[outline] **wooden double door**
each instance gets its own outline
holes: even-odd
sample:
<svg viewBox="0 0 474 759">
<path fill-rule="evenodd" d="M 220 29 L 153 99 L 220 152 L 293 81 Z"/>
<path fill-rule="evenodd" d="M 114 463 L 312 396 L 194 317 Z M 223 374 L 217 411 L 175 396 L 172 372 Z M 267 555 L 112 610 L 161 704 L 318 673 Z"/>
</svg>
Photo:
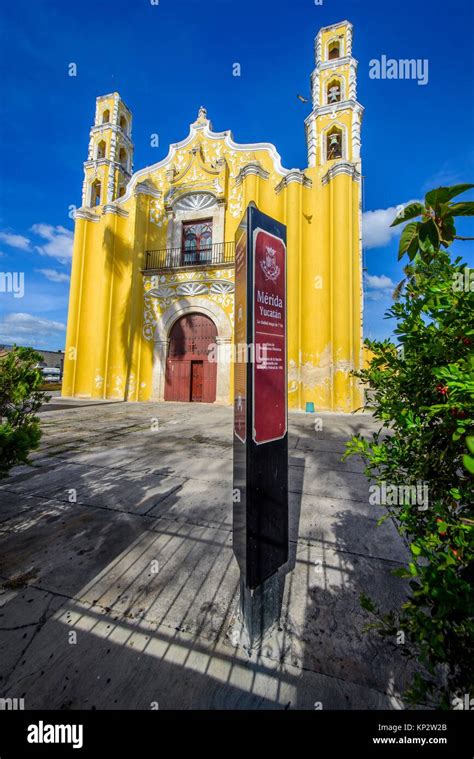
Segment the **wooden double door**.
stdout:
<svg viewBox="0 0 474 759">
<path fill-rule="evenodd" d="M 187 314 L 179 319 L 171 328 L 166 370 L 165 393 L 165 401 L 200 402 L 215 402 L 216 396 L 217 361 L 209 361 L 209 352 L 216 342 L 217 330 L 212 320 L 201 314 Z"/>
</svg>

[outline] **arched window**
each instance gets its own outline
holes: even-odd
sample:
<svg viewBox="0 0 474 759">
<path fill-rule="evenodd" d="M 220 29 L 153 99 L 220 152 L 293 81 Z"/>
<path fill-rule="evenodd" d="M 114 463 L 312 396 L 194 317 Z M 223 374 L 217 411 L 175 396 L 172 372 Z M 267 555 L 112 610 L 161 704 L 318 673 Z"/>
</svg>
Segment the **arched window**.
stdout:
<svg viewBox="0 0 474 759">
<path fill-rule="evenodd" d="M 328 58 L 329 60 L 336 59 L 340 57 L 340 45 L 339 41 L 334 41 L 329 44 L 328 51 Z"/>
<path fill-rule="evenodd" d="M 334 127 L 330 130 L 329 130 L 326 136 L 326 156 L 327 160 L 332 160 L 342 158 L 342 131 L 336 127 Z"/>
<path fill-rule="evenodd" d="M 107 109 L 103 111 L 102 122 L 104 124 L 109 122 L 110 120 L 110 111 Z"/>
<path fill-rule="evenodd" d="M 336 103 L 341 101 L 341 82 L 337 79 L 333 79 L 328 83 L 327 88 L 327 103 L 329 104 Z"/>
<path fill-rule="evenodd" d="M 212 219 L 208 219 L 210 220 L 183 222 L 182 231 L 183 238 L 182 245 L 182 260 L 181 265 L 185 265 L 203 263 L 211 259 L 212 249 Z"/>
<path fill-rule="evenodd" d="M 97 159 L 100 159 L 105 158 L 106 154 L 106 142 L 103 140 L 98 143 L 97 148 Z"/>
<path fill-rule="evenodd" d="M 95 180 L 91 186 L 91 207 L 93 207 L 101 205 L 101 183 L 99 180 Z"/>
<path fill-rule="evenodd" d="M 127 152 L 122 146 L 119 151 L 119 161 L 121 165 L 125 168 L 127 168 L 127 161 L 128 155 L 127 157 Z"/>
<path fill-rule="evenodd" d="M 119 124 L 121 129 L 125 132 L 127 132 L 127 119 L 122 114 Z"/>
</svg>

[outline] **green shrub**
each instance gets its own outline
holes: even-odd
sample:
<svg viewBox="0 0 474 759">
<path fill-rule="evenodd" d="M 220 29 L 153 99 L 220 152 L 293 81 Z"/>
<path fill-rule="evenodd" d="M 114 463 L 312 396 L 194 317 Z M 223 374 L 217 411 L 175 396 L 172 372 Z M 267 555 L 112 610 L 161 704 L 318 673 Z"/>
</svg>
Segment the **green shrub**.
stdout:
<svg viewBox="0 0 474 759">
<path fill-rule="evenodd" d="M 421 221 L 410 221 L 401 234 L 399 258 L 409 255 L 404 278 L 394 294 L 395 301 L 386 315 L 395 319 L 398 345 L 391 341 L 365 341 L 374 355 L 369 368 L 355 373 L 368 389 L 371 409 L 383 425 L 370 441 L 356 435 L 347 445 L 346 455 L 361 454 L 367 476 L 377 483 L 395 486 L 427 486 L 429 502 L 425 509 L 408 497 L 386 507 L 410 547 L 411 561 L 393 573 L 408 580 L 409 594 L 402 607 L 383 615 L 370 598 L 361 597 L 362 606 L 374 615 L 370 625 L 393 641 L 403 631 L 403 653 L 418 660 L 418 667 L 405 698 L 412 703 L 427 703 L 450 709 L 458 698 L 474 697 L 473 677 L 474 645 L 473 611 L 474 399 L 474 275 L 458 257 L 452 261 L 447 249 L 457 237 L 454 217 L 474 215 L 474 202 L 452 203 L 452 199 L 474 185 L 460 185 L 428 192 L 424 204 L 412 203 L 391 225 L 421 216 Z"/>
<path fill-rule="evenodd" d="M 0 357 L 0 478 L 5 478 L 12 467 L 22 463 L 28 463 L 28 454 L 38 447 L 41 435 L 39 420 L 35 414 L 47 398 L 40 390 L 43 379 L 41 373 L 36 367 L 42 356 L 30 348 L 14 347 L 14 349 Z"/>
</svg>

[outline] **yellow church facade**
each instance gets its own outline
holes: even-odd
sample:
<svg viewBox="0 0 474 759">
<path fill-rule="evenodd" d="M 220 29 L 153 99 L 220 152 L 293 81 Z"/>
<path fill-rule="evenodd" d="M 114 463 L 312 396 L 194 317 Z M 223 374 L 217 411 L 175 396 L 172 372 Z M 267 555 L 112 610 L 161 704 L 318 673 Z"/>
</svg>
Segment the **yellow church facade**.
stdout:
<svg viewBox="0 0 474 759">
<path fill-rule="evenodd" d="M 312 402 L 316 410 L 353 411 L 361 406 L 361 390 L 350 372 L 360 367 L 363 359 L 362 336 L 361 189 L 360 136 L 363 109 L 357 100 L 357 63 L 352 55 L 352 25 L 346 21 L 321 29 L 315 39 L 315 68 L 311 76 L 311 111 L 305 120 L 308 160 L 305 170 L 284 168 L 277 150 L 270 143 L 235 144 L 230 131 L 215 132 L 203 107 L 185 139 L 170 146 L 168 157 L 153 165 L 133 172 L 132 114 L 116 92 L 98 98 L 89 145 L 81 205 L 76 214 L 63 386 L 63 395 L 70 397 L 146 401 L 176 400 L 233 403 L 234 236 L 249 201 L 287 226 L 288 409 L 303 409 Z M 209 360 L 211 345 L 217 345 L 216 360 Z"/>
</svg>

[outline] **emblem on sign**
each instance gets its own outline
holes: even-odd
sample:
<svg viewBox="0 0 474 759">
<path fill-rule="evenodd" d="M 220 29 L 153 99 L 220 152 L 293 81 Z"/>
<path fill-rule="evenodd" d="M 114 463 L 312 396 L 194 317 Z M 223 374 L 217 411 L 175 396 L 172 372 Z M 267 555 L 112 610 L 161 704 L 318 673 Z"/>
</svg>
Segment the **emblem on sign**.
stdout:
<svg viewBox="0 0 474 759">
<path fill-rule="evenodd" d="M 276 262 L 276 250 L 269 246 L 266 246 L 265 253 L 265 259 L 260 262 L 261 267 L 264 273 L 266 279 L 276 282 L 277 279 L 280 273 L 280 268 Z"/>
</svg>

